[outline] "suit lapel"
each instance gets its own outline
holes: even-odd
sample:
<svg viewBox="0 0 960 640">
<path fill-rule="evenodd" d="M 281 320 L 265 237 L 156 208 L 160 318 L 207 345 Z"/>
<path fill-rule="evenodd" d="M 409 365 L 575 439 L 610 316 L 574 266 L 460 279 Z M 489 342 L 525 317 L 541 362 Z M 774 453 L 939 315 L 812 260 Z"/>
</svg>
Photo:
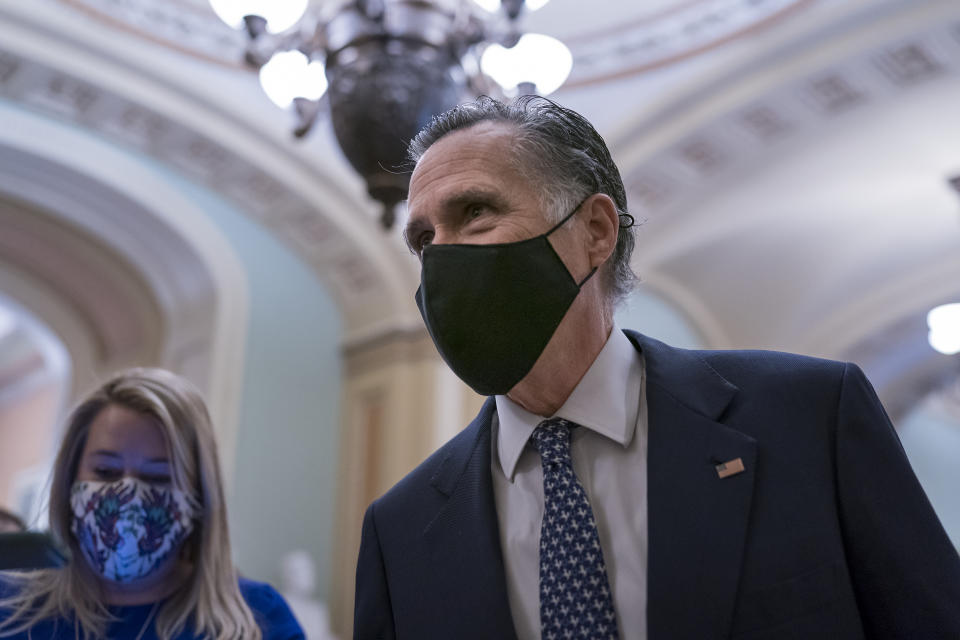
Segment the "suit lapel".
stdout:
<svg viewBox="0 0 960 640">
<path fill-rule="evenodd" d="M 448 498 L 423 533 L 423 542 L 435 570 L 436 600 L 431 602 L 438 618 L 438 627 L 453 638 L 516 638 L 508 601 L 490 467 L 491 461 L 491 422 L 495 409 L 494 398 L 489 398 L 477 418 L 458 437 L 448 456 L 444 458 L 431 480 L 431 486 Z"/>
<path fill-rule="evenodd" d="M 756 462 L 756 441 L 718 421 L 738 390 L 694 353 L 672 348 L 634 332 L 625 333 L 644 354 L 647 376 L 646 396 L 649 428 L 648 463 L 648 640 L 669 640 L 724 638 L 729 634 L 749 516 Z M 423 532 L 424 546 L 436 571 L 436 592 L 429 597 L 439 622 L 459 638 L 516 638 L 508 602 L 490 468 L 490 428 L 495 405 L 491 397 L 472 424 L 461 433 L 432 478 L 431 485 L 447 499 Z M 720 479 L 715 465 L 740 458 L 745 471 Z"/>
<path fill-rule="evenodd" d="M 673 348 L 630 331 L 628 335 L 643 351 L 647 375 L 646 394 L 649 430 L 648 463 L 648 516 L 649 546 L 647 622 L 649 640 L 726 638 L 729 634 L 748 523 L 756 463 L 756 441 L 718 421 L 738 390 L 694 353 Z M 740 458 L 745 470 L 721 479 L 715 465 Z"/>
</svg>

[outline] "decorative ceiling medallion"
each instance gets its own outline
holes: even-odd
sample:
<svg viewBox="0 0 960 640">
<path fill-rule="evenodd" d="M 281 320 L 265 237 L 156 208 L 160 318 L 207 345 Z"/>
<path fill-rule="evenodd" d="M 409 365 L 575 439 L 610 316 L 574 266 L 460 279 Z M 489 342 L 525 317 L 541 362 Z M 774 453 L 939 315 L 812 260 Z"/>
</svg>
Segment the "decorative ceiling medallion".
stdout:
<svg viewBox="0 0 960 640">
<path fill-rule="evenodd" d="M 564 38 L 574 54 L 574 66 L 570 77 L 564 86 L 570 88 L 604 82 L 642 73 L 702 53 L 778 21 L 816 0 L 700 0 L 691 2 L 684 2 L 659 14 L 592 33 L 571 35 Z"/>
</svg>

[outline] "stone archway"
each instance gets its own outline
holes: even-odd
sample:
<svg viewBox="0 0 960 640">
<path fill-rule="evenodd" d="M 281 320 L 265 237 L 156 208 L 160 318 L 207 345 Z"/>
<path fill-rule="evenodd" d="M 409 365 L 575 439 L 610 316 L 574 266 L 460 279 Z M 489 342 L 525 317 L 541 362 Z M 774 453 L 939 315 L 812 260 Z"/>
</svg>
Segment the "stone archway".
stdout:
<svg viewBox="0 0 960 640">
<path fill-rule="evenodd" d="M 206 393 L 225 451 L 225 472 L 230 473 L 237 415 L 236 398 L 241 386 L 247 298 L 244 272 L 226 241 L 196 206 L 149 174 L 127 163 L 121 154 L 90 147 L 97 144 L 51 120 L 5 107 L 3 119 L 12 125 L 0 135 L 0 289 L 51 329 L 68 349 L 72 363 L 71 399 L 88 390 L 114 370 L 137 363 L 166 367 L 193 380 Z"/>
</svg>

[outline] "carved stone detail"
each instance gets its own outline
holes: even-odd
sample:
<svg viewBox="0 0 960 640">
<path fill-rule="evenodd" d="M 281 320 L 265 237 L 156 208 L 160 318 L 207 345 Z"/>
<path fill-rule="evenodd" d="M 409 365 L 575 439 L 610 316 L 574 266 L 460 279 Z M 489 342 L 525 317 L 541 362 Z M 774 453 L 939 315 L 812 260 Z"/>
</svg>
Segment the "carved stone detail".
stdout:
<svg viewBox="0 0 960 640">
<path fill-rule="evenodd" d="M 613 77 L 637 74 L 707 50 L 744 35 L 757 28 L 776 22 L 809 5 L 814 4 L 813 0 L 697 0 L 679 3 L 677 7 L 624 24 L 613 16 L 610 25 L 595 33 L 575 34 L 565 39 L 574 57 L 574 66 L 567 86 L 598 83 Z M 203 1 L 121 0 L 60 0 L 116 27 L 195 56 L 232 67 L 241 66 L 245 44 L 244 35 L 225 26 Z"/>
<path fill-rule="evenodd" d="M 762 101 L 739 106 L 718 115 L 690 132 L 679 142 L 665 146 L 625 173 L 630 201 L 641 203 L 644 210 L 663 211 L 676 209 L 702 189 L 708 189 L 714 177 L 743 163 L 766 148 L 800 136 L 804 131 L 896 93 L 960 72 L 960 21 L 939 24 L 905 38 L 859 53 L 850 59 L 834 61 L 830 66 L 792 79 L 763 97 Z"/>
<path fill-rule="evenodd" d="M 601 82 L 610 79 L 641 73 L 702 52 L 744 35 L 757 28 L 776 22 L 796 10 L 812 3 L 808 0 L 701 0 L 682 3 L 659 14 L 623 24 L 617 24 L 596 33 L 577 34 L 565 39 L 574 56 L 574 68 L 565 86 L 573 87 Z"/>
<path fill-rule="evenodd" d="M 383 296 L 382 287 L 373 267 L 361 259 L 346 260 L 321 249 L 332 245 L 349 254 L 352 243 L 309 202 L 268 173 L 198 130 L 194 130 L 126 97 L 0 48 L 0 97 L 27 105 L 36 110 L 74 122 L 155 157 L 233 201 L 241 211 L 247 212 L 263 223 L 315 268 L 323 280 L 349 283 L 342 287 L 336 287 L 337 297 L 347 313 Z"/>
<path fill-rule="evenodd" d="M 139 0 L 59 0 L 102 21 L 139 36 L 209 61 L 235 68 L 242 68 L 242 61 L 246 43 L 244 33 L 231 29 L 220 21 L 206 2 Z"/>
</svg>

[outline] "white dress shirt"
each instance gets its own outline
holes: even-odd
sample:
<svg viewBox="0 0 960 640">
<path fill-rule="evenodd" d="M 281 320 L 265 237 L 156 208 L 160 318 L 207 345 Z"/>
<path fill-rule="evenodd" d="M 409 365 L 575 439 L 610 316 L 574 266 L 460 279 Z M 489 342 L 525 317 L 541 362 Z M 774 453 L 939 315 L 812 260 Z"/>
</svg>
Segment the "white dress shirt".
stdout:
<svg viewBox="0 0 960 640">
<path fill-rule="evenodd" d="M 605 346 L 562 407 L 554 414 L 583 426 L 572 431 L 571 452 L 574 469 L 589 498 L 595 517 L 622 640 L 646 640 L 647 564 L 647 419 L 643 357 L 618 327 L 614 326 Z M 491 462 L 494 492 L 511 612 L 519 640 L 540 639 L 539 592 L 539 537 L 544 508 L 543 476 L 539 454 L 527 440 L 544 417 L 530 413 L 505 396 L 496 396 L 497 413 L 494 417 Z"/>
</svg>

